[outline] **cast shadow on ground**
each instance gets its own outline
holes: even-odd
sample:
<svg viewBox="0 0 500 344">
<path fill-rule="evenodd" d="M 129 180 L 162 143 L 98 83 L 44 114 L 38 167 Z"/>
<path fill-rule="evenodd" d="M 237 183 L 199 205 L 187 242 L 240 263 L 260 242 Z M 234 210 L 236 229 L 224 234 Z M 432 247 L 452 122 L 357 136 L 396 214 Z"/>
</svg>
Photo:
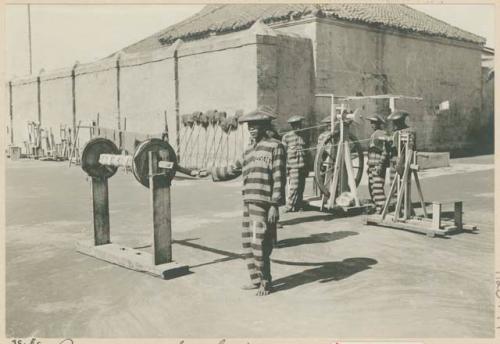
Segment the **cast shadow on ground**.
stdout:
<svg viewBox="0 0 500 344">
<path fill-rule="evenodd" d="M 362 257 L 357 257 L 355 258 L 348 258 L 341 261 L 312 263 L 296 263 L 277 260 L 272 260 L 273 263 L 289 265 L 304 266 L 314 266 L 311 268 L 273 281 L 273 292 L 288 290 L 305 284 L 316 282 L 323 283 L 342 280 L 360 272 L 371 269 L 371 266 L 378 263 L 375 259 Z"/>
<path fill-rule="evenodd" d="M 339 218 L 339 216 L 334 214 L 318 214 L 320 215 L 315 215 L 304 217 L 297 217 L 285 220 L 279 221 L 280 224 L 284 226 L 293 225 L 303 223 L 321 221 L 327 221 Z"/>
<path fill-rule="evenodd" d="M 321 243 L 324 243 L 339 240 L 346 238 L 350 236 L 358 235 L 358 232 L 350 231 L 336 231 L 338 232 L 326 233 L 322 233 L 312 234 L 307 237 L 289 238 L 287 239 L 279 240 L 276 248 L 282 248 L 293 247 L 301 245 Z"/>
</svg>

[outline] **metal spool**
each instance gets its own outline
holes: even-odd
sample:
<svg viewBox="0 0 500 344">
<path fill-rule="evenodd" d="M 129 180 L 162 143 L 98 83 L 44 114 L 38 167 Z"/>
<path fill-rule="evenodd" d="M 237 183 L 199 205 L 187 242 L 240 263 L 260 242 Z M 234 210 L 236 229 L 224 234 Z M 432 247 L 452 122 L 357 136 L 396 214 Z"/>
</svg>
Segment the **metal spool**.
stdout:
<svg viewBox="0 0 500 344">
<path fill-rule="evenodd" d="M 157 156 L 159 161 L 168 161 L 174 163 L 174 168 L 167 170 L 166 174 L 170 180 L 174 178 L 176 172 L 177 160 L 174 149 L 166 142 L 157 138 L 153 138 L 143 142 L 137 147 L 133 157 L 133 173 L 138 182 L 149 188 L 149 165 L 148 167 L 149 159 L 149 152 L 154 152 Z"/>
<path fill-rule="evenodd" d="M 103 138 L 94 138 L 87 142 L 83 150 L 81 162 L 81 167 L 89 176 L 94 177 L 110 178 L 115 174 L 118 168 L 117 166 L 113 166 L 103 165 L 99 163 L 99 158 L 101 154 L 119 154 L 119 150 L 115 143 L 110 140 Z"/>
</svg>

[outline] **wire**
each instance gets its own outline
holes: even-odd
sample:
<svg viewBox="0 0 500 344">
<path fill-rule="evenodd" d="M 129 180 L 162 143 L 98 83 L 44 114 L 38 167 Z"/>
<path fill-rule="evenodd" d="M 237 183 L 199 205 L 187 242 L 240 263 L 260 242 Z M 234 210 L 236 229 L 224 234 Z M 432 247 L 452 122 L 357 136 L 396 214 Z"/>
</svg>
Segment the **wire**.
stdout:
<svg viewBox="0 0 500 344">
<path fill-rule="evenodd" d="M 280 135 L 285 134 L 291 132 L 297 132 L 309 130 L 326 126 L 330 126 L 329 122 L 324 124 L 322 124 L 315 126 L 309 127 L 293 130 L 279 132 Z"/>
</svg>

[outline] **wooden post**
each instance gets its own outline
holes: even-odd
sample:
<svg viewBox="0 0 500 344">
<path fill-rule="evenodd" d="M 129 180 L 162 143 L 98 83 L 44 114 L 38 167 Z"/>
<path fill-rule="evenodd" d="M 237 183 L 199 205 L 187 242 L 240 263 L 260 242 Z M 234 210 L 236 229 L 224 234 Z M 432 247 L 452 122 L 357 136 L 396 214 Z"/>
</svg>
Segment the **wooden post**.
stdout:
<svg viewBox="0 0 500 344">
<path fill-rule="evenodd" d="M 41 80 L 39 75 L 37 78 L 37 96 L 38 114 L 38 124 L 41 128 L 42 123 L 42 119 L 41 102 Z"/>
<path fill-rule="evenodd" d="M 167 143 L 169 140 L 169 130 L 168 125 L 167 112 L 165 109 L 164 114 L 165 130 L 166 138 Z"/>
<path fill-rule="evenodd" d="M 109 209 L 108 182 L 107 178 L 92 177 L 92 187 L 94 230 L 94 245 L 102 245 L 110 243 L 110 232 Z"/>
<path fill-rule="evenodd" d="M 72 69 L 71 75 L 72 81 L 72 123 L 73 133 L 76 133 L 76 70 L 78 63 L 75 63 Z"/>
<path fill-rule="evenodd" d="M 328 208 L 331 209 L 335 205 L 335 201 L 337 194 L 337 187 L 339 183 L 340 171 L 343 167 L 344 165 L 343 160 L 344 154 L 343 150 L 344 146 L 343 144 L 339 144 L 337 147 L 337 152 L 335 164 L 334 169 L 333 180 L 330 186 L 330 197 L 328 201 Z"/>
<path fill-rule="evenodd" d="M 179 85 L 178 62 L 178 54 L 177 49 L 178 45 L 177 45 L 174 52 L 174 91 L 175 105 L 176 127 L 176 154 L 179 163 L 181 161 L 180 150 L 180 114 L 179 91 Z"/>
<path fill-rule="evenodd" d="M 393 112 L 395 111 L 395 99 L 394 97 L 390 97 L 389 100 L 389 107 L 392 113 Z"/>
<path fill-rule="evenodd" d="M 439 229 L 441 225 L 441 204 L 437 202 L 433 202 L 432 205 L 432 225 L 433 229 Z"/>
<path fill-rule="evenodd" d="M 165 175 L 157 174 L 158 159 L 157 155 L 152 152 L 148 152 L 149 174 L 149 186 L 153 210 L 153 264 L 156 265 L 172 262 L 172 244 L 171 221 L 171 213 L 170 182 Z"/>
<path fill-rule="evenodd" d="M 458 201 L 454 202 L 454 219 L 455 225 L 459 231 L 463 229 L 462 213 L 463 211 L 463 205 L 461 201 Z"/>
<path fill-rule="evenodd" d="M 415 170 L 413 170 L 414 177 L 417 189 L 417 190 L 423 211 L 425 217 L 427 218 L 428 215 L 427 214 L 425 202 L 423 196 L 423 195 L 420 184 L 417 171 Z"/>
<path fill-rule="evenodd" d="M 9 81 L 9 108 L 10 128 L 10 143 L 12 144 L 14 143 L 14 139 L 13 118 L 13 105 L 12 86 L 12 81 Z"/>
<path fill-rule="evenodd" d="M 410 191 L 411 187 L 411 170 L 405 171 L 405 173 L 407 173 L 405 185 L 403 186 L 404 190 L 404 209 L 403 211 L 404 215 L 404 219 L 407 220 L 411 215 L 410 209 L 411 199 Z M 406 158 L 406 163 L 408 166 L 411 162 L 410 159 L 408 155 L 408 151 L 406 148 L 405 160 Z"/>
<path fill-rule="evenodd" d="M 120 55 L 117 56 L 116 65 L 116 79 L 117 105 L 117 118 L 118 130 L 121 130 L 121 111 L 120 106 L 121 108 L 120 93 Z"/>
<path fill-rule="evenodd" d="M 360 206 L 360 204 L 359 199 L 357 193 L 357 188 L 354 175 L 353 174 L 353 170 L 351 158 L 351 153 L 350 149 L 349 144 L 348 142 L 345 142 L 345 161 L 348 183 L 350 191 L 354 196 L 355 204 L 356 206 Z"/>
</svg>

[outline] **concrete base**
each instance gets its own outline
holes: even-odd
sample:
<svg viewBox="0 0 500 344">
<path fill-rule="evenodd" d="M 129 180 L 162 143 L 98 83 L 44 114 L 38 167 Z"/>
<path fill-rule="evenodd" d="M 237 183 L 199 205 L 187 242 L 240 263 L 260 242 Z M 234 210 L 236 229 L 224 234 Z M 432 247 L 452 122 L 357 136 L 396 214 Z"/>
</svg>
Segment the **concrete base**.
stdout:
<svg viewBox="0 0 500 344">
<path fill-rule="evenodd" d="M 141 272 L 145 272 L 164 279 L 172 279 L 189 273 L 189 267 L 186 265 L 181 265 L 175 262 L 173 262 L 157 265 L 153 265 L 153 257 L 151 254 L 131 248 L 120 245 L 110 243 L 108 244 L 96 246 L 92 243 L 88 241 L 82 241 L 77 243 L 77 251 L 84 254 L 133 270 Z"/>
<path fill-rule="evenodd" d="M 417 164 L 420 170 L 433 169 L 431 168 L 450 167 L 450 152 L 417 152 Z"/>
</svg>

